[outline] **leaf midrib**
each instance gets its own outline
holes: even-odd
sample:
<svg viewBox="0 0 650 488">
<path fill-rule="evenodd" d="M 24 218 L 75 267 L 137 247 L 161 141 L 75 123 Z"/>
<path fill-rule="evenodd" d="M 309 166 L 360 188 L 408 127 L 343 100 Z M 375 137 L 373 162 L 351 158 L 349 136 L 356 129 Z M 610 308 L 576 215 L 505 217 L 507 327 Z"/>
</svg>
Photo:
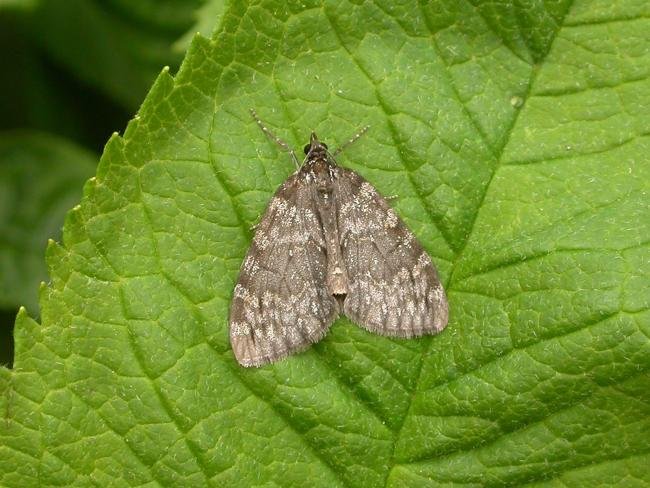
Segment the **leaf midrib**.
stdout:
<svg viewBox="0 0 650 488">
<path fill-rule="evenodd" d="M 502 165 L 502 159 L 505 148 L 510 140 L 514 128 L 525 106 L 521 106 L 514 114 L 511 124 L 505 132 L 501 146 L 495 151 L 495 164 L 487 183 L 483 188 L 483 194 L 474 214 L 470 229 L 462 246 L 457 253 L 453 262 L 447 283 L 453 284 L 458 263 L 462 261 L 465 250 L 473 235 L 480 210 L 487 195 L 495 174 Z M 425 346 L 416 379 L 414 392 L 411 396 L 407 412 L 397 432 L 391 456 L 391 466 L 387 474 L 384 485 L 386 486 L 394 469 L 400 465 L 395 463 L 395 449 L 400 439 L 406 420 L 411 414 L 415 393 L 419 391 L 422 378 L 424 359 L 430 352 L 432 340 L 430 337 Z M 550 51 L 573 5 L 573 2 L 566 10 L 562 19 L 557 23 L 557 27 L 547 50 L 537 63 L 531 66 L 531 71 L 523 98 L 524 104 L 530 95 L 533 86 L 539 72 L 539 67 L 543 62 Z M 425 20 L 433 41 L 434 33 L 430 23 L 430 19 L 425 15 Z M 453 288 L 446 287 L 449 296 L 453 292 Z M 486 147 L 490 147 L 484 136 L 482 136 Z M 464 108 L 464 105 L 457 95 L 457 99 Z M 469 374 L 469 372 L 464 372 L 462 376 Z M 470 120 L 476 125 L 471 116 Z M 449 79 L 449 83 L 453 85 Z"/>
</svg>

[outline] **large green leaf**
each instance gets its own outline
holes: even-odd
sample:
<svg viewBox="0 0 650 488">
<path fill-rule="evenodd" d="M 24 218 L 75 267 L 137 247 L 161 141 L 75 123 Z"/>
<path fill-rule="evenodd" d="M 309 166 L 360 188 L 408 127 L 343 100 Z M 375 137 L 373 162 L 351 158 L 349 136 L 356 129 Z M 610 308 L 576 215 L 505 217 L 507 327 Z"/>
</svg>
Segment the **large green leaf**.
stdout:
<svg viewBox="0 0 650 488">
<path fill-rule="evenodd" d="M 650 251 L 648 135 L 650 131 L 650 18 L 645 1 L 538 2 L 521 8 L 509 2 L 334 2 L 230 4 L 212 41 L 196 36 L 177 76 L 163 72 L 123 136 L 109 140 L 95 179 L 85 185 L 83 203 L 68 214 L 62 245 L 51 245 L 47 257 L 52 282 L 41 294 L 42 326 L 21 312 L 17 318 L 15 371 L 3 370 L 0 470 L 2 485 L 305 486 L 539 485 L 559 486 L 644 485 L 650 482 L 650 340 Z M 293 170 L 291 160 L 260 132 L 247 112 L 255 106 L 264 120 L 294 147 L 302 147 L 311 128 L 334 146 L 368 123 L 372 131 L 341 156 L 341 163 L 360 172 L 386 195 L 400 195 L 393 204 L 438 264 L 450 298 L 451 322 L 442 335 L 416 340 L 395 340 L 371 335 L 341 318 L 322 342 L 301 355 L 262 369 L 242 369 L 235 363 L 228 343 L 227 314 L 232 288 L 255 222 L 275 189 Z"/>
</svg>

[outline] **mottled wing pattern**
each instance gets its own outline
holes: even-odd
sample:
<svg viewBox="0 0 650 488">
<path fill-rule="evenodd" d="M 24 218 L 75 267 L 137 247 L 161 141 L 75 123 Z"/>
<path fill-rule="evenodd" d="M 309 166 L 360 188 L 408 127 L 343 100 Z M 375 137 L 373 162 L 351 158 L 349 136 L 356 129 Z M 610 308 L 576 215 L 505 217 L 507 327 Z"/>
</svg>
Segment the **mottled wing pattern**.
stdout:
<svg viewBox="0 0 650 488">
<path fill-rule="evenodd" d="M 388 336 L 411 337 L 436 333 L 444 329 L 448 320 L 448 306 L 444 291 L 432 262 L 417 240 L 374 187 L 353 171 L 338 166 L 334 193 L 338 210 L 338 227 L 343 259 L 346 265 L 349 283 L 349 290 L 344 302 L 343 311 L 352 321 L 373 332 Z"/>
<path fill-rule="evenodd" d="M 275 361 L 306 348 L 323 337 L 333 321 L 339 314 L 338 302 L 327 292 L 326 281 L 327 257 L 324 250 L 325 246 L 316 208 L 311 193 L 313 189 L 299 172 L 292 176 L 279 188 L 261 220 L 250 248 L 241 268 L 239 279 L 234 291 L 230 314 L 230 339 L 236 359 L 244 366 L 258 366 Z"/>
</svg>

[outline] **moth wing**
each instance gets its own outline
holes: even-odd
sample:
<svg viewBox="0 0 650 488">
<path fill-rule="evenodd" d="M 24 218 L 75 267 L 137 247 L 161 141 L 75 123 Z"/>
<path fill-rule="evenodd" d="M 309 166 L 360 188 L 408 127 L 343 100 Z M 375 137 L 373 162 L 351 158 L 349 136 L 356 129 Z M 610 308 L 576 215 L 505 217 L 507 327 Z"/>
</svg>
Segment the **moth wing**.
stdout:
<svg viewBox="0 0 650 488">
<path fill-rule="evenodd" d="M 244 366 L 257 366 L 276 361 L 306 348 L 323 337 L 339 313 L 338 302 L 327 292 L 326 281 L 327 260 L 323 232 L 320 226 L 309 185 L 299 174 L 293 174 L 276 192 L 256 230 L 254 238 L 241 268 L 230 311 L 230 339 L 234 354 L 239 363 Z"/>
<path fill-rule="evenodd" d="M 417 240 L 374 187 L 354 171 L 339 167 L 335 190 L 339 236 L 343 258 L 348 276 L 348 292 L 343 303 L 343 313 L 353 321 L 372 332 L 389 336 L 410 337 L 439 333 L 448 323 L 448 303 L 437 273 L 429 257 Z"/>
</svg>

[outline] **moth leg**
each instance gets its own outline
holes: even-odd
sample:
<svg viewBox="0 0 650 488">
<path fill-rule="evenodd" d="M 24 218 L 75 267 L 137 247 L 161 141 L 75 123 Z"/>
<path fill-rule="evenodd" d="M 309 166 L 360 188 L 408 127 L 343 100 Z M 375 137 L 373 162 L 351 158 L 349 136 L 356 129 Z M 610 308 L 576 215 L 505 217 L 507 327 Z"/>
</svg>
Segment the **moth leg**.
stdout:
<svg viewBox="0 0 650 488">
<path fill-rule="evenodd" d="M 332 156 L 336 156 L 340 153 L 346 148 L 355 142 L 361 137 L 369 130 L 370 126 L 364 126 L 362 129 L 346 142 L 335 150 L 332 154 Z"/>
<path fill-rule="evenodd" d="M 300 168 L 299 162 L 293 149 L 284 141 L 271 132 L 266 126 L 260 118 L 255 110 L 251 107 L 250 112 L 253 118 L 262 131 L 272 140 L 277 144 L 284 150 L 289 152 L 292 160 L 296 166 L 296 168 Z"/>
</svg>

